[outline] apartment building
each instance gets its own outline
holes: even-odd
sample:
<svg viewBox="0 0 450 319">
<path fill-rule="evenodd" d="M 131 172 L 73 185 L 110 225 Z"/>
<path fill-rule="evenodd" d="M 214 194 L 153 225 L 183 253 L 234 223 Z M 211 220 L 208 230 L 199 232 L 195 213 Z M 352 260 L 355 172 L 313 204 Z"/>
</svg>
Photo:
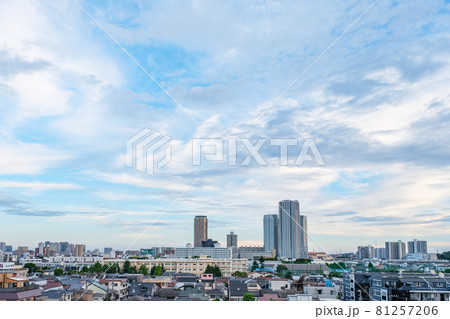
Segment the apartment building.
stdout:
<svg viewBox="0 0 450 319">
<path fill-rule="evenodd" d="M 138 268 L 143 265 L 150 269 L 154 266 L 163 266 L 165 271 L 178 273 L 181 272 L 187 272 L 192 273 L 198 276 L 204 273 L 208 265 L 219 267 L 224 277 L 230 277 L 233 272 L 240 271 L 247 271 L 248 263 L 246 259 L 227 259 L 209 258 L 205 256 L 201 256 L 198 258 L 164 258 L 145 260 L 129 259 L 131 266 L 135 266 Z M 110 259 L 102 262 L 106 264 L 118 263 L 122 269 L 125 260 L 119 259 Z"/>
</svg>

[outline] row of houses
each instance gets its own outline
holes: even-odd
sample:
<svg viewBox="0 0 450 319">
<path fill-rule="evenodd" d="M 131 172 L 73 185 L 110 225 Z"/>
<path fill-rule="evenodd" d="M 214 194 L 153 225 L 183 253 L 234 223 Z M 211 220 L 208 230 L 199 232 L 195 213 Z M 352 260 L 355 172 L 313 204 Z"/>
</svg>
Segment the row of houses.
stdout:
<svg viewBox="0 0 450 319">
<path fill-rule="evenodd" d="M 343 288 L 344 300 L 353 301 L 434 301 L 450 301 L 450 276 L 446 274 L 404 273 L 352 273 L 348 272 L 344 273 L 343 284 Z"/>
</svg>

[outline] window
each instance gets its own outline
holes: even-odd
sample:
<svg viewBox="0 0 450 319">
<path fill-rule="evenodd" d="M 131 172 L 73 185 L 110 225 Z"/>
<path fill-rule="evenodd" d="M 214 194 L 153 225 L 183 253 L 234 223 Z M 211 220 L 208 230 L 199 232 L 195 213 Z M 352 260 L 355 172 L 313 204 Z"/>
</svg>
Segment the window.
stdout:
<svg viewBox="0 0 450 319">
<path fill-rule="evenodd" d="M 376 286 L 381 287 L 381 280 L 373 279 L 372 284 L 373 282 L 373 286 Z"/>
</svg>

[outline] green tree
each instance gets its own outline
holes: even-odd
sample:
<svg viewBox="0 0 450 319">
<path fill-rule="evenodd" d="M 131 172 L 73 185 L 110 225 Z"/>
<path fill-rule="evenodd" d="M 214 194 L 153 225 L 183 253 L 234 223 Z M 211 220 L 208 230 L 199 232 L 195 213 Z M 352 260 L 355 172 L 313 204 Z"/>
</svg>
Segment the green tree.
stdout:
<svg viewBox="0 0 450 319">
<path fill-rule="evenodd" d="M 80 273 L 88 273 L 90 271 L 88 266 L 86 265 L 85 265 L 81 268 Z"/>
<path fill-rule="evenodd" d="M 56 276 L 60 276 L 64 274 L 64 273 L 63 269 L 59 268 L 56 268 L 54 271 L 54 275 Z"/>
<path fill-rule="evenodd" d="M 204 273 L 207 274 L 213 274 L 214 277 L 222 277 L 222 274 L 220 268 L 216 265 L 217 266 L 208 265 L 207 266 Z"/>
<path fill-rule="evenodd" d="M 259 259 L 260 267 L 263 268 L 264 268 L 264 264 L 265 258 L 262 256 L 261 255 Z"/>
<path fill-rule="evenodd" d="M 41 272 L 41 269 L 33 263 L 26 263 L 23 267 L 28 269 L 28 273 L 39 272 Z"/>
<path fill-rule="evenodd" d="M 222 277 L 222 274 L 220 268 L 216 265 L 215 267 L 214 265 L 213 271 L 214 277 L 218 277 L 218 278 Z"/>
<path fill-rule="evenodd" d="M 142 264 L 139 269 L 138 271 L 139 273 L 144 275 L 148 275 L 148 268 L 143 264 Z"/>
<path fill-rule="evenodd" d="M 437 258 L 441 260 L 443 259 L 446 260 L 450 260 L 450 251 L 447 251 L 440 254 L 437 254 Z"/>
<path fill-rule="evenodd" d="M 258 262 L 254 261 L 253 262 L 251 269 L 252 272 L 256 270 L 258 267 L 259 269 L 259 265 Z"/>
<path fill-rule="evenodd" d="M 162 267 L 159 265 L 155 266 L 154 265 L 151 269 L 151 275 L 154 276 L 161 276 L 162 274 Z"/>
<path fill-rule="evenodd" d="M 298 264 L 308 264 L 312 262 L 312 260 L 307 258 L 299 258 L 294 261 L 293 262 L 293 263 Z"/>
<path fill-rule="evenodd" d="M 243 301 L 255 301 L 256 299 L 253 294 L 249 293 L 245 293 L 243 296 Z"/>
<path fill-rule="evenodd" d="M 137 271 L 137 267 L 134 265 L 135 266 L 131 266 L 130 269 L 129 273 L 134 274 L 135 274 L 139 271 Z"/>
<path fill-rule="evenodd" d="M 101 262 L 96 262 L 95 264 L 90 267 L 90 272 L 95 273 L 102 273 L 103 271 L 103 266 L 99 263 Z"/>
<path fill-rule="evenodd" d="M 237 271 L 233 273 L 232 276 L 244 278 L 247 278 L 247 272 L 243 271 L 244 272 L 238 271 Z"/>
<path fill-rule="evenodd" d="M 206 267 L 205 272 L 203 273 L 208 274 L 213 274 L 213 268 L 212 266 L 208 264 Z"/>
<path fill-rule="evenodd" d="M 120 273 L 120 271 L 119 267 L 117 263 L 114 263 L 110 265 L 105 264 L 102 268 L 102 272 L 105 272 L 111 274 L 111 273 L 115 274 L 116 273 Z"/>
<path fill-rule="evenodd" d="M 124 263 L 122 270 L 122 274 L 123 273 L 125 274 L 130 273 L 131 264 L 130 263 L 127 259 Z"/>
<path fill-rule="evenodd" d="M 280 276 L 283 272 L 289 271 L 288 270 L 288 269 L 285 265 L 281 265 L 281 264 L 277 266 L 276 271 Z"/>
</svg>

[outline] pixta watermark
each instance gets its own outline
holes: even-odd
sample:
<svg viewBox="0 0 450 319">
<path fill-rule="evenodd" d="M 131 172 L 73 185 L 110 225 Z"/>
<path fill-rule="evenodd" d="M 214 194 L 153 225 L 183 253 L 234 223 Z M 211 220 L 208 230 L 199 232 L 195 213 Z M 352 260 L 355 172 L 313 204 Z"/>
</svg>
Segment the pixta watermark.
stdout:
<svg viewBox="0 0 450 319">
<path fill-rule="evenodd" d="M 278 157 L 278 166 L 301 166 L 306 162 L 311 162 L 318 166 L 324 166 L 325 162 L 313 138 L 300 139 L 296 138 L 260 138 L 255 140 L 247 138 L 193 138 L 191 142 L 192 148 L 192 166 L 201 166 L 208 162 L 221 162 L 229 166 L 247 166 L 253 162 L 259 166 L 267 166 L 269 157 L 272 162 L 274 157 Z M 126 154 L 127 166 L 150 175 L 154 175 L 155 171 L 160 169 L 169 163 L 172 157 L 171 137 L 149 129 L 144 129 L 130 138 L 126 144 Z"/>
</svg>

